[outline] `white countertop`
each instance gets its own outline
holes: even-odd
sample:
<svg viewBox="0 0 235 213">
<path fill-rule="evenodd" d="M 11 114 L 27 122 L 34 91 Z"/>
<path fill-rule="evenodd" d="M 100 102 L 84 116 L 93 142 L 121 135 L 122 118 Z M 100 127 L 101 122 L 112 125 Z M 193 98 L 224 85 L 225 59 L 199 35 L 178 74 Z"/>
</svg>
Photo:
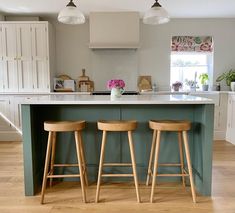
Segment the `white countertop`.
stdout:
<svg viewBox="0 0 235 213">
<path fill-rule="evenodd" d="M 73 94 L 82 95 L 88 95 L 92 93 L 90 92 L 0 92 L 0 95 L 72 95 L 70 94 L 75 95 Z"/>
<path fill-rule="evenodd" d="M 141 95 L 148 95 L 155 94 L 160 95 L 183 94 L 218 94 L 222 93 L 231 94 L 235 94 L 235 92 L 231 91 L 201 91 L 197 90 L 199 91 L 181 91 L 177 92 L 171 91 L 158 91 L 156 92 L 152 91 L 144 92 L 140 92 Z M 48 92 L 40 92 L 42 93 L 28 92 L 23 93 L 21 92 L 0 92 L 0 95 L 17 95 L 21 96 L 26 95 L 87 95 L 92 94 L 89 92 Z"/>
<path fill-rule="evenodd" d="M 67 104 L 72 105 L 110 105 L 129 104 L 134 105 L 147 104 L 151 105 L 152 104 L 214 104 L 214 102 L 210 99 L 199 97 L 187 95 L 157 95 L 151 94 L 153 95 L 124 95 L 120 98 L 112 102 L 109 95 L 44 95 L 29 97 L 22 98 L 21 104 L 40 105 L 56 104 L 61 105 L 65 105 Z"/>
</svg>

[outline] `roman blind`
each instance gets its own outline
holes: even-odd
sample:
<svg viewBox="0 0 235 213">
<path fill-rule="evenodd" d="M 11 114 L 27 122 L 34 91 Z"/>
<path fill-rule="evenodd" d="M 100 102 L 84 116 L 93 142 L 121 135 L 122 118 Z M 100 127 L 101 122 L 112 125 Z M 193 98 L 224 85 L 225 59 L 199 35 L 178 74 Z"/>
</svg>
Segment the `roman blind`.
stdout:
<svg viewBox="0 0 235 213">
<path fill-rule="evenodd" d="M 172 37 L 171 46 L 171 51 L 176 52 L 212 52 L 213 50 L 213 40 L 211 36 L 174 36 Z"/>
</svg>

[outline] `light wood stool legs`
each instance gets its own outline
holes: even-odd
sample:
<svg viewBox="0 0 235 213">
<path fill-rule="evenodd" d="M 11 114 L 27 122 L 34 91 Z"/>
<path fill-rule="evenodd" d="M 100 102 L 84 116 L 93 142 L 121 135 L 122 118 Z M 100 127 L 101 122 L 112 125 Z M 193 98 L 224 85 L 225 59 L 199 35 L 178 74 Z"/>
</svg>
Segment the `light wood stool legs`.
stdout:
<svg viewBox="0 0 235 213">
<path fill-rule="evenodd" d="M 158 160 L 160 145 L 161 131 L 157 131 L 156 147 L 155 150 L 154 166 L 152 181 L 151 195 L 150 200 L 151 204 L 153 201 L 154 193 L 154 189 L 156 181 L 157 172 L 158 166 Z"/>
<path fill-rule="evenodd" d="M 182 175 L 184 174 L 184 160 L 183 153 L 182 138 L 182 132 L 178 132 L 178 142 L 179 146 L 180 162 L 180 166 Z M 182 181 L 183 187 L 185 187 L 185 176 L 182 176 Z"/>
<path fill-rule="evenodd" d="M 54 166 L 55 156 L 56 140 L 56 132 L 52 132 L 52 148 L 51 157 L 50 170 L 50 174 L 53 175 L 54 173 Z M 50 187 L 52 187 L 53 178 L 50 178 Z"/>
<path fill-rule="evenodd" d="M 81 131 L 74 131 L 75 140 L 77 157 L 78 163 L 76 164 L 54 164 L 55 159 L 56 139 L 56 132 L 49 131 L 47 147 L 45 163 L 43 179 L 41 195 L 41 204 L 43 204 L 44 200 L 45 191 L 47 183 L 47 179 L 50 178 L 50 186 L 52 186 L 52 182 L 53 178 L 70 177 L 80 177 L 81 183 L 81 187 L 82 191 L 83 201 L 86 202 L 85 182 L 88 183 L 86 171 L 85 158 L 83 150 L 81 135 Z M 74 174 L 68 175 L 70 174 L 62 175 L 54 175 L 54 168 L 55 166 L 59 167 L 64 166 L 75 166 L 79 168 L 79 174 Z M 50 165 L 50 172 L 49 169 L 49 163 Z"/>
<path fill-rule="evenodd" d="M 100 186 L 102 173 L 103 165 L 104 158 L 105 148 L 106 140 L 107 132 L 105 131 L 103 131 L 102 140 L 101 150 L 100 157 L 99 169 L 98 176 L 97 186 L 96 197 L 95 202 L 98 203 L 99 201 Z"/>
<path fill-rule="evenodd" d="M 140 204 L 141 201 L 140 200 L 139 190 L 138 183 L 137 173 L 136 166 L 136 162 L 135 158 L 134 149 L 132 137 L 132 132 L 130 131 L 128 131 L 128 138 L 130 150 L 132 165 L 132 166 L 134 177 L 135 186 L 136 190 L 137 200 Z"/>
<path fill-rule="evenodd" d="M 189 149 L 187 131 L 179 131 L 178 134 L 179 151 L 180 157 L 180 164 L 175 164 L 177 166 L 179 165 L 181 169 L 181 174 L 158 174 L 157 172 L 158 166 L 173 166 L 174 164 L 159 164 L 158 162 L 160 146 L 161 132 L 161 131 L 154 130 L 152 144 L 150 155 L 146 185 L 150 184 L 149 183 L 150 176 L 152 176 L 152 185 L 150 199 L 151 204 L 153 202 L 155 185 L 156 185 L 156 177 L 159 176 L 182 176 L 182 183 L 184 187 L 185 185 L 185 176 L 189 176 L 190 182 L 193 201 L 195 204 L 196 202 L 196 196 L 194 183 L 192 169 L 190 154 L 190 150 Z M 184 168 L 183 149 L 183 145 L 181 144 L 184 144 L 186 158 L 187 162 L 188 170 L 188 174 L 185 172 Z M 153 174 L 151 169 L 152 165 L 152 162 L 153 156 L 154 154 L 154 159 Z M 182 138 L 182 134 L 183 136 L 183 141 Z M 155 152 L 154 150 L 155 147 Z"/>
<path fill-rule="evenodd" d="M 41 204 L 43 204 L 45 192 L 47 181 L 47 177 L 49 166 L 49 162 L 51 153 L 52 141 L 52 134 L 54 133 L 50 132 L 49 133 L 47 147 L 46 155 L 45 164 L 44 170 L 43 181 L 42 185 L 41 198 Z"/>
<path fill-rule="evenodd" d="M 88 187 L 88 183 L 89 184 L 87 175 L 86 162 L 84 151 L 83 143 L 82 141 L 81 134 L 78 134 L 79 138 L 80 149 L 82 162 L 83 172 L 85 180 L 86 187 L 87 185 Z"/>
<path fill-rule="evenodd" d="M 86 196 L 85 187 L 84 180 L 83 165 L 82 165 L 83 163 L 81 155 L 81 133 L 79 131 L 75 131 L 75 138 L 76 148 L 78 161 L 80 176 L 81 186 L 83 198 L 83 199 L 86 204 Z"/>
<path fill-rule="evenodd" d="M 192 169 L 191 163 L 190 152 L 188 144 L 188 139 L 187 132 L 185 131 L 183 131 L 183 138 L 185 149 L 186 157 L 188 166 L 189 174 L 190 182 L 191 186 L 191 190 L 192 194 L 193 202 L 196 203 L 196 196 L 194 183 Z"/>
<path fill-rule="evenodd" d="M 149 159 L 148 170 L 146 183 L 147 187 L 149 184 L 150 176 L 152 176 L 152 163 L 154 154 L 154 150 L 156 142 L 157 131 L 155 130 L 154 129 L 153 135 L 151 148 L 150 153 L 150 157 Z"/>
<path fill-rule="evenodd" d="M 98 176 L 97 186 L 96 197 L 95 202 L 98 203 L 99 201 L 100 188 L 101 180 L 102 176 L 111 177 L 134 177 L 135 187 L 136 191 L 137 199 L 138 202 L 142 202 L 141 201 L 139 193 L 138 181 L 137 174 L 135 157 L 134 150 L 132 135 L 132 131 L 128 131 L 128 138 L 130 150 L 131 160 L 132 163 L 131 164 L 127 163 L 109 163 L 105 164 L 103 163 L 104 159 L 105 147 L 106 143 L 107 131 L 103 131 L 102 141 L 100 157 L 99 169 Z M 106 174 L 102 175 L 103 166 L 132 166 L 133 172 L 133 174 Z"/>
</svg>

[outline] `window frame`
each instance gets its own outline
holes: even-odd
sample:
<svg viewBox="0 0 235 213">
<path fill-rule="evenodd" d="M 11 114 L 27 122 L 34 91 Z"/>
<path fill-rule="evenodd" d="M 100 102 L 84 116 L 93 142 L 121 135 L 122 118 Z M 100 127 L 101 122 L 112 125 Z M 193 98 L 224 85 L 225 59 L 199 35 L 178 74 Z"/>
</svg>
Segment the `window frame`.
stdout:
<svg viewBox="0 0 235 213">
<path fill-rule="evenodd" d="M 206 58 L 207 64 L 203 65 L 196 65 L 197 68 L 198 67 L 207 67 L 207 69 L 209 77 L 209 85 L 212 86 L 213 84 L 213 77 L 214 57 L 214 51 L 210 52 L 190 52 L 184 51 L 180 52 L 175 51 L 171 51 L 170 64 L 170 84 L 171 84 L 176 80 L 172 81 L 172 67 L 195 67 L 195 66 L 191 65 L 193 66 L 187 65 L 189 66 L 172 66 L 172 55 L 206 55 Z M 177 80 L 180 81 L 180 79 Z M 185 80 L 184 78 L 183 80 Z"/>
</svg>

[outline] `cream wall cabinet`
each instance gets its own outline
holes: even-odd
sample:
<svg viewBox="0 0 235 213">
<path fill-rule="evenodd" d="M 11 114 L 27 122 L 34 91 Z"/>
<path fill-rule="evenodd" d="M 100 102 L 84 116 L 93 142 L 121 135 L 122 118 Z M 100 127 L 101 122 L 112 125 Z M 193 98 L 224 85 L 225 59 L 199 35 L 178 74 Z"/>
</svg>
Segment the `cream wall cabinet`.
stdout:
<svg viewBox="0 0 235 213">
<path fill-rule="evenodd" d="M 10 25 L 8 26 L 2 23 L 1 28 L 1 44 L 2 48 L 1 49 L 2 53 L 1 54 L 2 58 L 1 63 L 2 64 L 1 68 L 2 86 L 2 90 L 8 92 L 14 92 L 18 91 L 18 75 L 17 70 L 16 51 L 17 47 L 16 46 L 16 32 L 15 25 Z"/>
<path fill-rule="evenodd" d="M 54 50 L 52 49 L 54 41 L 51 35 L 53 34 L 51 25 L 47 22 L 8 22 L 1 24 L 1 32 L 0 37 L 1 41 L 0 48 L 1 60 L 0 69 L 1 84 L 0 91 L 5 92 L 50 92 L 51 88 L 50 82 L 51 74 L 53 77 L 54 71 L 54 62 L 53 64 Z M 49 46 L 49 39 L 52 44 Z M 52 62 L 49 61 L 50 57 Z"/>
<path fill-rule="evenodd" d="M 48 35 L 48 27 L 44 24 L 33 24 L 31 25 L 32 33 L 32 62 L 33 68 L 32 66 L 33 74 L 33 87 L 34 91 L 43 92 L 50 92 L 50 77 L 49 56 Z"/>
</svg>

